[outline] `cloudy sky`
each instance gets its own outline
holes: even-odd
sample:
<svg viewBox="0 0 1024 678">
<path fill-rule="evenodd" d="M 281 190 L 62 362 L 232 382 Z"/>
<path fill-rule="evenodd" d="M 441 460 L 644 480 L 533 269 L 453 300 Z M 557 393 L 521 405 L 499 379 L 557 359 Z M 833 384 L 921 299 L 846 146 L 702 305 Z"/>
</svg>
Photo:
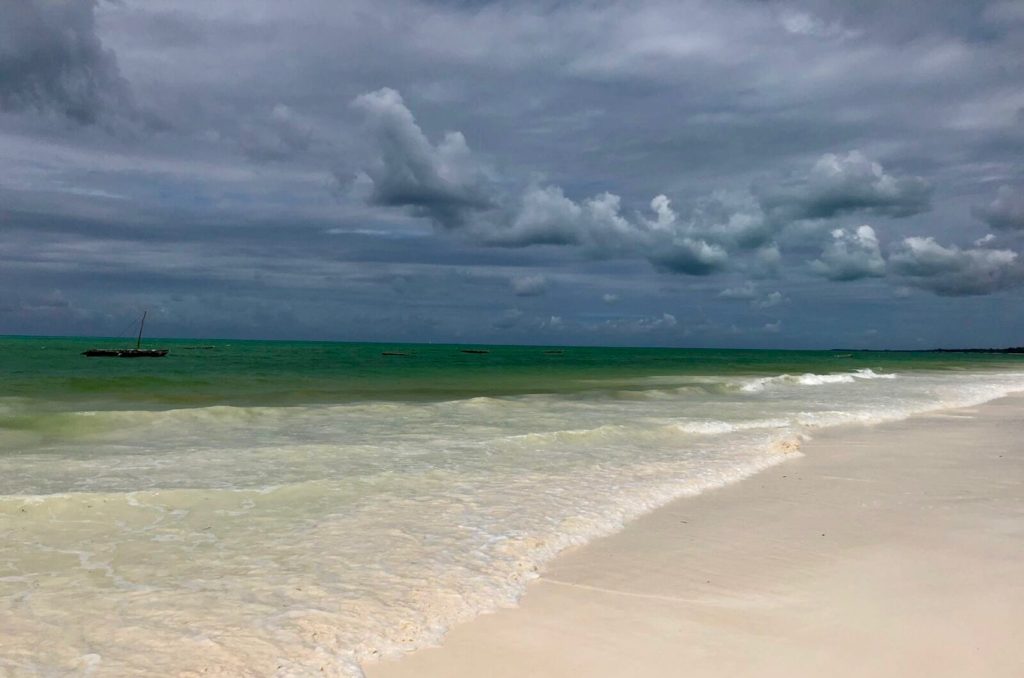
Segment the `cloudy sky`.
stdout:
<svg viewBox="0 0 1024 678">
<path fill-rule="evenodd" d="M 657 0 L 605 2 L 404 0 L 22 0 L 0 4 L 0 333 L 111 335 L 149 308 L 153 335 L 224 337 L 757 347 L 916 347 L 1024 343 L 1024 1 Z"/>
</svg>

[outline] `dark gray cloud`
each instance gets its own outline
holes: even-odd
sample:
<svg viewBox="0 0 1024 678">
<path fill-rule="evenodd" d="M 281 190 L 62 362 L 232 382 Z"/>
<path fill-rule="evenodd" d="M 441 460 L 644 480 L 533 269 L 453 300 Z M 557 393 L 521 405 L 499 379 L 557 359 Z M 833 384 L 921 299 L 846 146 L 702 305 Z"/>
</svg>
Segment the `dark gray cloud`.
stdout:
<svg viewBox="0 0 1024 678">
<path fill-rule="evenodd" d="M 789 301 L 783 293 L 777 290 L 763 293 L 752 281 L 747 280 L 743 283 L 734 287 L 725 288 L 716 296 L 720 299 L 735 301 L 748 301 L 751 308 L 760 309 L 767 309 L 776 307 Z"/>
<path fill-rule="evenodd" d="M 1024 16 L 1009 2 L 843 3 L 832 0 L 630 0 L 626 2 L 436 2 L 424 0 L 273 0 L 28 1 L 0 3 L 0 283 L 10 301 L 0 311 L 0 331 L 101 332 L 143 303 L 179 333 L 353 338 L 783 346 L 880 345 L 928 346 L 942 340 L 1017 342 L 1024 328 L 1013 255 L 1021 244 L 1015 188 L 1021 186 Z M 545 279 L 545 293 L 517 297 L 513 279 Z M 742 302 L 719 296 L 723 290 L 751 291 Z"/>
<path fill-rule="evenodd" d="M 580 201 L 568 197 L 560 186 L 531 183 L 516 197 L 509 196 L 510 181 L 484 169 L 459 132 L 448 132 L 440 145 L 432 145 L 397 91 L 386 89 L 359 96 L 354 105 L 367 115 L 375 146 L 373 160 L 364 171 L 370 185 L 369 200 L 373 204 L 406 208 L 447 230 L 459 230 L 482 243 L 508 247 L 539 245 L 580 246 L 596 256 L 641 256 L 663 271 L 696 276 L 710 275 L 726 268 L 734 256 L 760 249 L 778 255 L 777 245 L 771 242 L 792 221 L 819 220 L 841 213 L 858 212 L 904 217 L 927 208 L 931 187 L 919 177 L 894 177 L 856 150 L 843 156 L 827 153 L 816 161 L 804 178 L 756 195 L 748 191 L 718 191 L 695 200 L 686 217 L 680 217 L 664 194 L 651 199 L 648 214 L 624 215 L 621 197 L 608 191 Z M 849 240 L 836 235 L 814 267 L 816 271 L 836 281 L 884 275 L 884 265 L 873 230 L 866 226 Z"/>
<path fill-rule="evenodd" d="M 105 114 L 126 113 L 132 104 L 128 84 L 121 76 L 115 54 L 105 47 L 96 32 L 94 12 L 97 0 L 19 0 L 0 4 L 0 109 L 11 111 L 31 110 L 55 113 L 80 123 L 92 123 Z"/>
<path fill-rule="evenodd" d="M 543 295 L 547 290 L 548 282 L 546 277 L 542 275 L 521 275 L 511 279 L 511 286 L 516 296 L 526 297 Z"/>
<path fill-rule="evenodd" d="M 734 258 L 756 250 L 772 259 L 780 255 L 773 240 L 792 222 L 825 220 L 842 214 L 861 213 L 900 218 L 928 210 L 932 188 L 926 180 L 913 176 L 894 176 L 859 151 L 821 156 L 803 177 L 753 191 L 718 191 L 696 200 L 685 218 L 676 213 L 665 194 L 651 200 L 648 214 L 624 215 L 621 197 L 608 191 L 580 201 L 573 200 L 558 186 L 532 183 L 516 198 L 509 197 L 507 180 L 499 181 L 495 172 L 485 172 L 459 132 L 448 132 L 440 145 L 432 145 L 397 91 L 386 89 L 359 96 L 353 104 L 367 115 L 376 153 L 364 173 L 370 184 L 370 203 L 410 209 L 413 214 L 427 217 L 444 230 L 458 230 L 483 243 L 508 247 L 539 245 L 578 246 L 597 256 L 636 256 L 646 258 L 658 271 L 705 277 L 726 269 Z M 813 271 L 833 281 L 847 281 L 886 275 L 886 266 L 874 228 L 865 224 L 854 231 L 834 229 L 819 258 L 810 263 Z"/>
<path fill-rule="evenodd" d="M 749 279 L 742 284 L 734 287 L 729 287 L 722 290 L 717 296 L 723 299 L 736 300 L 752 300 L 756 299 L 758 295 L 758 291 L 756 287 Z"/>
<path fill-rule="evenodd" d="M 1020 264 L 1018 254 L 1012 250 L 979 248 L 963 249 L 956 246 L 943 247 L 931 237 L 910 237 L 899 243 L 890 256 L 890 263 L 894 272 L 905 277 L 909 284 L 947 296 L 966 296 L 987 294 L 1022 284 L 1024 280 L 1024 271 Z"/>
<path fill-rule="evenodd" d="M 760 189 L 760 200 L 766 211 L 776 219 L 786 221 L 799 220 L 828 219 L 845 214 L 860 213 L 893 217 L 906 217 L 926 211 L 930 208 L 931 186 L 924 178 L 913 176 L 894 176 L 885 172 L 881 164 L 870 159 L 858 150 L 843 154 L 827 153 L 817 160 L 807 175 L 783 185 Z"/>
<path fill-rule="evenodd" d="M 761 309 L 766 309 L 775 307 L 787 302 L 788 301 L 784 295 L 779 291 L 774 291 L 766 294 L 763 298 L 755 300 L 752 305 L 756 308 Z"/>
<path fill-rule="evenodd" d="M 488 194 L 485 174 L 473 157 L 462 134 L 448 131 L 437 145 L 432 144 L 420 128 L 398 91 L 385 88 L 362 95 L 355 99 L 353 106 L 365 114 L 377 154 L 363 170 L 371 183 L 370 203 L 386 207 L 402 207 L 411 209 L 415 214 L 425 216 L 444 228 L 454 229 L 466 226 L 474 214 L 491 209 L 495 206 Z"/>
<path fill-rule="evenodd" d="M 511 197 L 493 173 L 489 173 L 471 151 L 461 133 L 450 130 L 436 146 L 430 142 L 397 91 L 384 89 L 358 96 L 353 105 L 365 114 L 374 143 L 372 158 L 363 171 L 369 182 L 368 201 L 375 205 L 406 208 L 416 215 L 426 217 L 444 230 L 461 230 L 482 243 L 507 247 L 524 247 L 532 245 L 574 245 L 586 248 L 591 254 L 604 257 L 618 254 L 646 256 L 657 268 L 692 275 L 706 275 L 724 267 L 729 257 L 723 248 L 690 234 L 694 227 L 678 224 L 665 196 L 658 196 L 650 204 L 657 220 L 624 217 L 620 197 L 607 191 L 578 202 L 567 197 L 559 186 L 534 184 L 526 187 L 518 198 Z"/>
<path fill-rule="evenodd" d="M 703 276 L 725 269 L 729 259 L 728 253 L 720 246 L 683 236 L 674 236 L 654 245 L 648 258 L 658 268 L 674 273 Z"/>
<path fill-rule="evenodd" d="M 474 226 L 475 235 L 488 244 L 512 247 L 523 247 L 531 245 L 587 245 L 596 251 L 611 250 L 626 245 L 635 233 L 634 226 L 621 216 L 621 197 L 607 192 L 578 203 L 566 196 L 562 188 L 550 185 L 534 185 L 527 188 L 505 213 L 491 215 L 490 219 L 478 221 Z"/>
<path fill-rule="evenodd" d="M 257 161 L 264 160 L 272 161 L 293 158 L 307 153 L 314 142 L 315 131 L 312 125 L 287 106 L 277 103 L 267 115 L 243 124 L 240 129 L 240 145 L 245 155 Z"/>
<path fill-rule="evenodd" d="M 987 205 L 974 208 L 974 215 L 995 229 L 1010 231 L 1024 231 L 1024 190 L 1003 185 L 999 188 L 996 197 Z"/>
</svg>

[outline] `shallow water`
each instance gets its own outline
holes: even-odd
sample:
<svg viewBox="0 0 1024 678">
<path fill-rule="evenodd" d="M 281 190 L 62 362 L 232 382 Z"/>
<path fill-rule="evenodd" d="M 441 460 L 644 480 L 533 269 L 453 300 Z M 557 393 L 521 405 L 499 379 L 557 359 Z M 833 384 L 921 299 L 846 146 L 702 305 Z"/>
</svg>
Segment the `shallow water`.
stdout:
<svg viewBox="0 0 1024 678">
<path fill-rule="evenodd" d="M 34 338 L 0 341 L 0 674 L 103 675 L 208 673 L 230 675 L 359 675 L 359 661 L 435 641 L 449 624 L 513 602 L 540 565 L 566 546 L 615 530 L 631 518 L 677 497 L 742 479 L 797 452 L 801 438 L 818 427 L 899 419 L 929 409 L 978 403 L 1024 388 L 1024 370 L 1015 356 L 855 353 L 662 350 L 488 347 L 486 354 L 463 354 L 458 347 L 254 342 L 164 342 L 172 355 L 156 360 L 85 359 L 76 354 L 96 341 Z"/>
</svg>

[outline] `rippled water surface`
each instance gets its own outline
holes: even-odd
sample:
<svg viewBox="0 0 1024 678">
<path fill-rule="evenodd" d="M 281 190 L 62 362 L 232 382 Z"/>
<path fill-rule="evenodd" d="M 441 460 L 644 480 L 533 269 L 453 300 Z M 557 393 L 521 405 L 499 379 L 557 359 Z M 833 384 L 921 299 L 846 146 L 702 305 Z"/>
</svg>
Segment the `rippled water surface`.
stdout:
<svg viewBox="0 0 1024 678">
<path fill-rule="evenodd" d="M 941 407 L 975 404 L 1024 388 L 1024 366 L 1013 356 L 886 353 L 476 347 L 487 353 L 463 353 L 465 347 L 256 342 L 161 342 L 172 351 L 166 359 L 87 359 L 79 351 L 105 342 L 73 339 L 0 339 L 0 673 L 110 676 L 148 674 L 358 675 L 361 660 L 435 641 L 449 624 L 514 601 L 541 564 L 565 547 L 613 531 L 634 516 L 682 495 L 733 482 L 798 452 L 800 441 L 817 428 L 846 423 L 872 423 Z"/>
</svg>

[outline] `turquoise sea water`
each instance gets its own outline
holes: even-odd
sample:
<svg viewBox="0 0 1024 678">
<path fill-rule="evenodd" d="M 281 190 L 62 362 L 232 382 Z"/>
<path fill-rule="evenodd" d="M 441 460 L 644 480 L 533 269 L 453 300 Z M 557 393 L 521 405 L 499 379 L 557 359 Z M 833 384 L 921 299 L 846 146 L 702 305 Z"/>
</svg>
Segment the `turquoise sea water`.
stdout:
<svg viewBox="0 0 1024 678">
<path fill-rule="evenodd" d="M 0 337 L 0 368 L 5 396 L 73 403 L 82 400 L 116 407 L 125 403 L 161 407 L 187 407 L 219 404 L 266 405 L 346 402 L 360 400 L 432 400 L 539 393 L 567 393 L 600 390 L 618 378 L 627 386 L 639 376 L 761 376 L 777 374 L 827 373 L 867 366 L 889 370 L 976 370 L 1013 368 L 1024 363 L 1024 355 L 906 352 L 809 351 L 490 346 L 214 340 L 148 339 L 145 346 L 171 349 L 167 358 L 134 360 L 86 359 L 78 354 L 89 348 L 115 348 L 133 345 L 123 340 L 84 338 Z M 485 354 L 462 354 L 463 349 L 489 351 Z M 385 352 L 406 353 L 402 356 L 385 356 Z"/>
<path fill-rule="evenodd" d="M 191 671 L 227 675 L 360 675 L 360 662 L 436 640 L 448 625 L 515 600 L 539 566 L 563 548 L 615 530 L 630 519 L 672 499 L 736 481 L 798 453 L 801 441 L 824 426 L 873 424 L 943 407 L 975 404 L 1024 388 L 1023 356 L 961 354 L 757 351 L 314 343 L 151 339 L 144 345 L 171 349 L 166 359 L 83 358 L 85 348 L 125 345 L 121 341 L 72 338 L 0 338 L 0 675 L 173 675 Z"/>
</svg>

